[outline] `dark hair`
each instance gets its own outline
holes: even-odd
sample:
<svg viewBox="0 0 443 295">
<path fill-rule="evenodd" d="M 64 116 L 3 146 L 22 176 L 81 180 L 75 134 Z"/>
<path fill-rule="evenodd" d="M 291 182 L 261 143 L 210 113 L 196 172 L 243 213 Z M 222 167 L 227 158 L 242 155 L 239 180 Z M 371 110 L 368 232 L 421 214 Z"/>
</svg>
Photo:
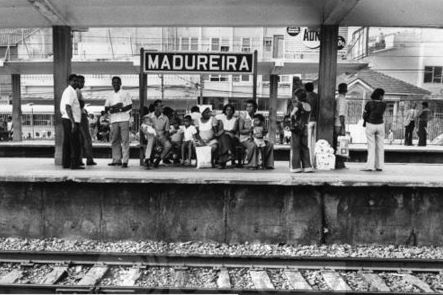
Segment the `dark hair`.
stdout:
<svg viewBox="0 0 443 295">
<path fill-rule="evenodd" d="M 347 88 L 348 88 L 346 83 L 340 83 L 338 86 L 338 93 L 342 94 L 346 94 L 348 90 Z"/>
<path fill-rule="evenodd" d="M 423 102 L 422 105 L 424 107 L 428 107 L 429 106 L 428 102 Z"/>
<path fill-rule="evenodd" d="M 160 99 L 156 100 L 153 102 L 154 107 L 158 106 L 157 105 L 162 103 L 162 100 L 158 100 Z"/>
<path fill-rule="evenodd" d="M 184 115 L 184 120 L 188 120 L 192 122 L 192 117 L 190 115 L 186 115 L 185 117 Z"/>
<path fill-rule="evenodd" d="M 294 94 L 298 99 L 303 101 L 306 100 L 307 95 L 305 90 L 304 90 L 300 88 L 299 88 L 294 91 Z"/>
<path fill-rule="evenodd" d="M 81 80 L 85 80 L 85 77 L 82 75 L 77 75 L 77 78 Z"/>
<path fill-rule="evenodd" d="M 148 108 L 149 113 L 151 113 L 155 111 L 155 107 L 154 104 L 151 103 Z"/>
<path fill-rule="evenodd" d="M 376 88 L 378 89 L 375 89 L 371 95 L 371 99 L 376 100 L 380 100 L 381 98 L 385 93 L 386 92 L 382 89 L 380 88 Z"/>
<path fill-rule="evenodd" d="M 70 74 L 68 78 L 68 81 L 71 81 L 75 80 L 78 76 L 75 74 Z"/>
<path fill-rule="evenodd" d="M 229 106 L 232 110 L 234 114 L 235 113 L 235 109 L 234 105 L 233 105 L 229 103 L 227 104 L 223 107 L 223 114 L 226 114 L 226 111 Z"/>
<path fill-rule="evenodd" d="M 141 115 L 143 116 L 148 114 L 149 112 L 149 111 L 148 107 L 144 106 L 143 106 Z"/>
<path fill-rule="evenodd" d="M 180 126 L 181 122 L 179 117 L 176 117 L 171 120 L 171 125 L 178 124 L 179 124 Z"/>
<path fill-rule="evenodd" d="M 118 80 L 121 84 L 121 78 L 118 76 L 113 76 L 111 80 L 111 81 L 116 80 Z"/>
<path fill-rule="evenodd" d="M 309 92 L 312 92 L 314 89 L 314 84 L 310 82 L 308 83 L 306 83 L 305 86 L 305 90 Z"/>
<path fill-rule="evenodd" d="M 195 106 L 191 107 L 191 112 L 200 112 L 200 110 L 198 106 Z"/>
<path fill-rule="evenodd" d="M 255 110 L 257 110 L 258 107 L 256 101 L 252 99 L 250 99 L 246 101 L 246 104 L 252 104 Z"/>
<path fill-rule="evenodd" d="M 256 114 L 252 117 L 255 119 L 255 118 L 259 119 L 260 122 L 265 122 L 265 118 L 264 117 L 262 114 Z"/>
<path fill-rule="evenodd" d="M 174 110 L 170 107 L 167 106 L 163 108 L 163 114 L 165 115 L 169 118 L 171 118 L 174 114 Z"/>
</svg>

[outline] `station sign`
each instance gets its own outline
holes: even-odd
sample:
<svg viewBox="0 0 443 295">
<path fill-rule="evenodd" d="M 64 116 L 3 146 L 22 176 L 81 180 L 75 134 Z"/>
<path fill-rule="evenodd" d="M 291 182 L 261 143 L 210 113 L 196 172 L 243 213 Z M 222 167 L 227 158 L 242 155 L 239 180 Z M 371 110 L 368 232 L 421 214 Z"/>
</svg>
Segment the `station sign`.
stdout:
<svg viewBox="0 0 443 295">
<path fill-rule="evenodd" d="M 253 73 L 253 53 L 219 53 L 175 52 L 149 52 L 145 51 L 144 54 L 143 67 L 143 71 L 147 73 L 227 73 Z"/>
<path fill-rule="evenodd" d="M 306 27 L 303 31 L 302 36 L 302 41 L 305 46 L 311 49 L 318 49 L 320 46 L 320 32 L 318 31 L 311 31 L 307 28 Z M 342 36 L 338 36 L 337 44 L 337 48 L 338 50 L 342 50 L 346 45 L 346 39 Z"/>
</svg>

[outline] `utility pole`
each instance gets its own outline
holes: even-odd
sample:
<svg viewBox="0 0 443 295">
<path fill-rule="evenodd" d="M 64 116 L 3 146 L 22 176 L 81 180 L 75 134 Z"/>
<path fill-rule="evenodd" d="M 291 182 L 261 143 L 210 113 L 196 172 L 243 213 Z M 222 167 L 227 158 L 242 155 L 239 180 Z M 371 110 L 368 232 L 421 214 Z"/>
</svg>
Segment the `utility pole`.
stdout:
<svg viewBox="0 0 443 295">
<path fill-rule="evenodd" d="M 160 74 L 161 86 L 161 98 L 163 101 L 164 97 L 164 74 Z"/>
</svg>

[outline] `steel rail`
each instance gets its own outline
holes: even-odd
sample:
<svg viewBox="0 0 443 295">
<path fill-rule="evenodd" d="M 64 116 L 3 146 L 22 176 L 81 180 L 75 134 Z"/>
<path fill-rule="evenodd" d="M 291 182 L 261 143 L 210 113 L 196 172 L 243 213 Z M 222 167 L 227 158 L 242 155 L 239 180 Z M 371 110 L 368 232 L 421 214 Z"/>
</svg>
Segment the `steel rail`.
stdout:
<svg viewBox="0 0 443 295">
<path fill-rule="evenodd" d="M 194 255 L 142 254 L 83 252 L 38 252 L 16 251 L 0 251 L 0 262 L 23 263 L 73 264 L 93 265 L 102 264 L 111 266 L 116 265 L 163 266 L 204 267 L 239 267 L 262 268 L 287 268 L 310 269 L 362 270 L 383 271 L 400 271 L 404 270 L 413 271 L 443 272 L 443 260 L 439 259 L 420 259 L 349 257 L 320 257 L 258 256 L 232 256 Z"/>
</svg>

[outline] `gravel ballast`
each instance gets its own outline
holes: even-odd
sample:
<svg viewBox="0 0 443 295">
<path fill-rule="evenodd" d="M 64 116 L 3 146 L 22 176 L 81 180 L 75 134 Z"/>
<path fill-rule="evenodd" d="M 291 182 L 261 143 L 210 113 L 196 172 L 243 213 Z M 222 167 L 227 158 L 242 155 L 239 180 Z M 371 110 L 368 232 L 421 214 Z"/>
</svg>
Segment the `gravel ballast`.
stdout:
<svg viewBox="0 0 443 295">
<path fill-rule="evenodd" d="M 358 245 L 338 244 L 317 246 L 313 245 L 262 244 L 258 243 L 230 244 L 210 242 L 180 242 L 170 243 L 154 241 L 122 241 L 108 242 L 89 240 L 66 240 L 53 238 L 48 239 L 0 238 L 0 250 L 43 251 L 66 251 L 132 253 L 175 255 L 223 255 L 234 256 L 241 255 L 264 256 L 284 256 L 297 257 L 302 256 L 325 257 L 360 257 L 383 258 L 405 258 L 428 259 L 443 259 L 443 247 L 429 247 L 425 246 L 417 247 L 387 245 Z"/>
</svg>

